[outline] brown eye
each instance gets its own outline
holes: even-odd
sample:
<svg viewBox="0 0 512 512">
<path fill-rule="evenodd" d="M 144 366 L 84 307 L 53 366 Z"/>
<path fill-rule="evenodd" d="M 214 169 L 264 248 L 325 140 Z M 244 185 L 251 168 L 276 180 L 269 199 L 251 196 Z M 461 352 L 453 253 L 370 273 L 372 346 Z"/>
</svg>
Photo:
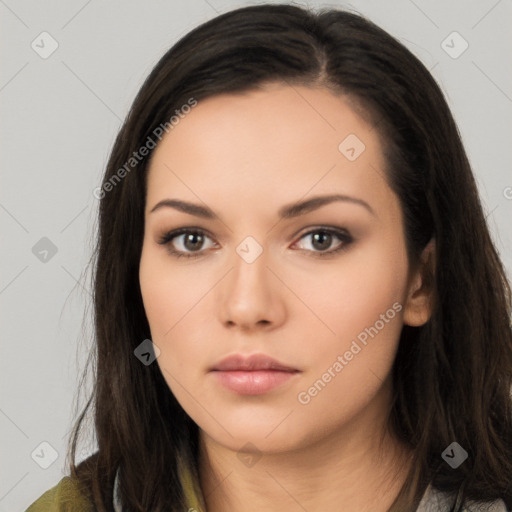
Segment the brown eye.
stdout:
<svg viewBox="0 0 512 512">
<path fill-rule="evenodd" d="M 308 244 L 311 248 L 306 247 L 305 250 L 315 253 L 320 256 L 333 254 L 346 248 L 349 244 L 353 242 L 353 239 L 347 231 L 343 231 L 323 228 L 318 228 L 307 233 L 302 236 L 300 240 L 310 238 L 310 243 Z M 338 242 L 334 249 L 329 250 L 336 239 Z"/>
<path fill-rule="evenodd" d="M 328 249 L 331 245 L 333 237 L 333 235 L 329 233 L 323 232 L 318 232 L 313 234 L 312 243 L 313 247 L 321 251 Z"/>
<path fill-rule="evenodd" d="M 202 234 L 194 233 L 189 233 L 191 234 L 181 235 L 184 236 L 183 244 L 186 249 L 191 251 L 195 251 L 200 249 L 204 242 L 204 237 Z"/>
<path fill-rule="evenodd" d="M 204 231 L 196 229 L 182 228 L 165 234 L 158 242 L 161 245 L 167 245 L 170 253 L 178 257 L 193 257 L 198 256 L 204 253 L 204 248 L 206 240 L 210 240 L 210 238 Z M 215 244 L 210 244 L 210 247 Z"/>
</svg>

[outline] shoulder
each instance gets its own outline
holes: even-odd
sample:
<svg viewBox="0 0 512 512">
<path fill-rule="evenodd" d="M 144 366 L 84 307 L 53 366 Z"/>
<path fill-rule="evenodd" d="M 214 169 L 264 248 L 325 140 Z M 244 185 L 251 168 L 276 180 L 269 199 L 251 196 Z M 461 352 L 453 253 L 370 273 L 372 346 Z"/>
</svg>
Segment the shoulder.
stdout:
<svg viewBox="0 0 512 512">
<path fill-rule="evenodd" d="M 25 512 L 92 512 L 94 508 L 90 501 L 82 492 L 76 479 L 66 476 L 56 485 L 47 491 L 36 500 Z"/>
<path fill-rule="evenodd" d="M 448 512 L 456 501 L 456 493 L 449 493 L 440 491 L 430 486 L 429 486 L 425 492 L 419 505 L 416 512 Z M 501 499 L 490 502 L 480 502 L 470 501 L 466 503 L 462 509 L 465 512 L 509 512 L 509 510 Z"/>
</svg>

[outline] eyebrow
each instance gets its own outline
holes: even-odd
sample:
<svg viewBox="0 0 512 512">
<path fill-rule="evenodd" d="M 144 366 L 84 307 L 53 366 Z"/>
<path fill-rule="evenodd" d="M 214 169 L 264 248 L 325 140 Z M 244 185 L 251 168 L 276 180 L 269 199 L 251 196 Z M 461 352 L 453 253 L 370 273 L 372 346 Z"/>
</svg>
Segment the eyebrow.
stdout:
<svg viewBox="0 0 512 512">
<path fill-rule="evenodd" d="M 332 195 L 318 196 L 302 201 L 297 202 L 281 207 L 278 212 L 279 218 L 283 220 L 297 217 L 303 215 L 319 208 L 325 205 L 338 201 L 346 202 L 362 206 L 375 217 L 376 213 L 368 203 L 361 199 L 349 196 L 338 194 Z M 207 219 L 220 219 L 209 207 L 185 201 L 174 199 L 164 199 L 156 204 L 150 211 L 150 214 L 164 207 L 170 207 L 188 214 Z"/>
</svg>

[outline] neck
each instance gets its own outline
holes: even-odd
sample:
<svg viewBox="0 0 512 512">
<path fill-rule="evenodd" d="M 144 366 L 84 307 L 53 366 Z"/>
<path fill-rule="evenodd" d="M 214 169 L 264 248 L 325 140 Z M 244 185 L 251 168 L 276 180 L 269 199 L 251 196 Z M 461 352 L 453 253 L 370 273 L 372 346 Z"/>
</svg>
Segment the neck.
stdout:
<svg viewBox="0 0 512 512">
<path fill-rule="evenodd" d="M 309 512 L 327 510 L 341 510 L 356 510 L 360 512 L 386 512 L 394 501 L 406 479 L 410 467 L 411 451 L 397 440 L 387 429 L 383 421 L 372 424 L 359 417 L 335 432 L 314 443 L 284 452 L 264 453 L 255 464 L 245 464 L 236 451 L 219 444 L 202 431 L 200 437 L 200 481 L 208 512 L 221 512 L 227 510 L 234 512 L 244 512 L 292 510 L 305 510 Z"/>
</svg>

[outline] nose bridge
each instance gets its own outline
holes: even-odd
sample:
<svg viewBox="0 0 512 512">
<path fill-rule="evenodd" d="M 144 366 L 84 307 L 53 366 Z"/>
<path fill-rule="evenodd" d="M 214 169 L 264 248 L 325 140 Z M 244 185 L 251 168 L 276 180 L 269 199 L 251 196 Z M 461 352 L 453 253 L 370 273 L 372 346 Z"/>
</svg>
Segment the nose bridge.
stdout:
<svg viewBox="0 0 512 512">
<path fill-rule="evenodd" d="M 280 298 L 277 283 L 273 282 L 274 277 L 267 267 L 272 263 L 269 261 L 270 251 L 259 242 L 255 237 L 248 236 L 236 247 L 231 259 L 232 270 L 228 275 L 222 288 L 221 307 L 222 322 L 248 327 L 261 323 L 278 323 L 279 319 L 283 312 L 284 308 Z"/>
<path fill-rule="evenodd" d="M 252 236 L 247 236 L 240 242 L 236 248 L 232 260 L 234 267 L 231 277 L 231 292 L 237 295 L 249 295 L 256 299 L 260 295 L 264 295 L 268 286 L 268 275 L 269 271 L 266 267 L 268 264 L 268 247 L 264 247 L 258 240 Z"/>
</svg>

